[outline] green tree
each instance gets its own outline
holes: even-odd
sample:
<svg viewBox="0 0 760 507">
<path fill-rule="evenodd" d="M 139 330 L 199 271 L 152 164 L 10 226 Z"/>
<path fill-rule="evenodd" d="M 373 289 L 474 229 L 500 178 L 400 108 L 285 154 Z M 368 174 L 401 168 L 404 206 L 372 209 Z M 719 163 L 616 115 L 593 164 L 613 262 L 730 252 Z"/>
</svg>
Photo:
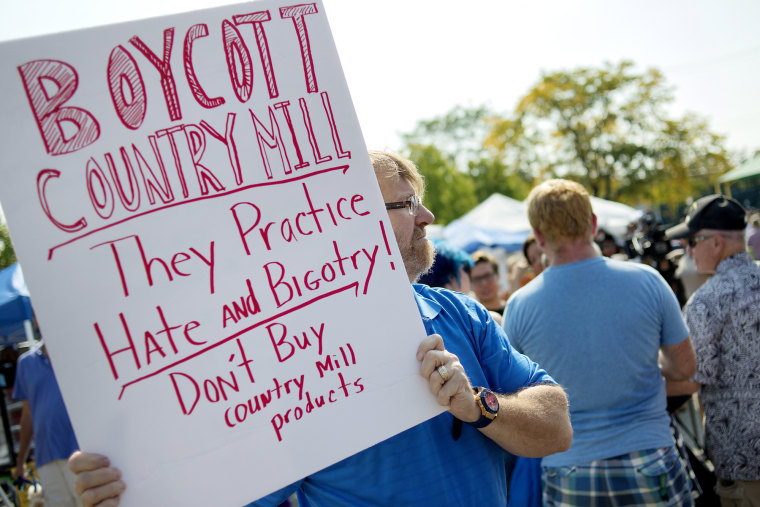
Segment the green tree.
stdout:
<svg viewBox="0 0 760 507">
<path fill-rule="evenodd" d="M 520 100 L 514 115 L 495 121 L 485 144 L 499 157 L 509 156 L 518 161 L 522 170 L 539 180 L 549 177 L 566 177 L 582 182 L 595 196 L 636 204 L 668 204 L 675 207 L 690 196 L 700 195 L 713 185 L 718 176 L 730 168 L 731 163 L 721 137 L 711 133 L 703 120 L 692 113 L 676 120 L 668 116 L 667 107 L 673 100 L 672 91 L 656 68 L 637 73 L 632 62 L 624 61 L 616 65 L 607 63 L 601 68 L 584 68 L 543 74 L 537 84 Z"/>
<path fill-rule="evenodd" d="M 477 201 L 482 202 L 495 192 L 522 201 L 528 194 L 532 187 L 531 183 L 532 179 L 524 173 L 508 165 L 500 158 L 484 156 L 480 159 L 468 162 L 468 172 L 472 181 Z"/>
<path fill-rule="evenodd" d="M 417 165 L 426 164 L 426 171 L 434 171 L 430 164 L 432 160 L 424 160 L 416 158 L 427 153 L 419 148 L 426 146 L 434 146 L 448 167 L 455 167 L 460 173 L 469 175 L 470 183 L 465 183 L 465 179 L 460 175 L 448 175 L 449 181 L 453 184 L 455 178 L 459 187 L 444 189 L 445 193 L 456 196 L 461 193 L 468 194 L 470 186 L 474 189 L 475 197 L 474 206 L 496 192 L 518 199 L 524 198 L 530 190 L 532 179 L 518 169 L 519 165 L 517 159 L 506 157 L 495 157 L 484 142 L 498 120 L 498 126 L 503 128 L 504 124 L 501 117 L 485 106 L 469 107 L 457 106 L 442 116 L 420 121 L 411 133 L 403 134 L 402 138 L 409 156 Z M 469 195 L 461 195 L 462 202 L 470 203 Z M 456 210 L 462 206 L 450 203 L 446 206 Z M 441 216 L 449 221 L 448 214 Z M 514 149 L 511 154 L 517 153 Z"/>
<path fill-rule="evenodd" d="M 419 121 L 412 132 L 400 135 L 405 147 L 435 145 L 443 156 L 453 161 L 461 171 L 465 171 L 468 161 L 480 158 L 483 147 L 483 142 L 490 130 L 489 118 L 496 116 L 488 107 L 483 105 L 474 107 L 455 106 L 452 110 L 441 116 Z"/>
<path fill-rule="evenodd" d="M 581 182 L 595 196 L 669 212 L 671 220 L 678 219 L 678 208 L 687 201 L 713 191 L 719 176 L 732 168 L 731 156 L 725 148 L 723 138 L 711 132 L 705 120 L 694 113 L 675 118 L 667 110 L 673 101 L 673 91 L 660 71 L 652 68 L 639 73 L 632 62 L 624 61 L 617 64 L 606 64 L 601 67 L 544 73 L 534 87 L 526 93 L 512 113 L 498 114 L 484 106 L 467 108 L 458 106 L 442 116 L 419 122 L 412 132 L 402 136 L 410 158 L 431 173 L 430 180 L 453 185 L 454 169 L 468 176 L 477 203 L 496 192 L 521 200 L 535 184 L 551 177 L 565 177 Z M 441 223 L 449 221 L 461 202 L 468 202 L 470 189 L 457 177 L 465 196 L 460 200 L 455 189 L 432 185 L 427 200 L 435 198 Z"/>
<path fill-rule="evenodd" d="M 7 227 L 5 224 L 0 224 L 0 269 L 3 269 L 11 265 L 17 261 L 16 257 Z"/>
<path fill-rule="evenodd" d="M 443 225 L 459 217 L 474 207 L 478 202 L 475 197 L 474 188 L 471 180 L 467 174 L 457 170 L 454 162 L 443 154 L 437 147 L 430 145 L 412 145 L 407 147 L 405 155 L 416 164 L 425 179 L 426 190 L 424 201 L 425 206 L 436 215 L 436 223 Z"/>
</svg>

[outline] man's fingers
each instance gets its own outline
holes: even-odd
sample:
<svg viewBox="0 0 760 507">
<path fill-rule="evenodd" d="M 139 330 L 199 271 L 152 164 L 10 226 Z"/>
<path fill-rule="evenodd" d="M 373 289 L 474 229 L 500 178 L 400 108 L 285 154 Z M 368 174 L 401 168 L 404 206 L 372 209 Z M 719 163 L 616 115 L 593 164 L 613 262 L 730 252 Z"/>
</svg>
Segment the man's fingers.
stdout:
<svg viewBox="0 0 760 507">
<path fill-rule="evenodd" d="M 440 376 L 436 369 L 443 364 L 452 373 L 448 364 L 457 359 L 455 356 L 445 351 L 433 350 L 428 350 L 421 360 L 420 373 L 424 378 L 428 378 L 432 375 Z"/>
<path fill-rule="evenodd" d="M 123 481 L 115 481 L 98 487 L 85 490 L 80 496 L 83 507 L 116 507 L 119 503 L 121 494 L 125 489 L 125 485 Z M 77 484 L 77 491 L 79 491 L 79 487 Z"/>
<path fill-rule="evenodd" d="M 71 471 L 76 475 L 75 490 L 81 499 L 83 507 L 115 507 L 119 502 L 119 497 L 125 489 L 125 484 L 121 479 L 121 472 L 116 468 L 110 467 L 110 462 L 107 457 L 98 454 L 81 452 L 77 451 L 69 458 L 68 465 Z"/>
<path fill-rule="evenodd" d="M 72 473 L 77 474 L 81 472 L 93 470 L 101 468 L 105 468 L 110 466 L 110 462 L 107 457 L 99 454 L 91 453 L 87 453 L 79 451 L 75 451 L 70 457 L 68 461 L 68 466 Z"/>
<path fill-rule="evenodd" d="M 429 335 L 421 344 L 418 350 L 417 359 L 421 361 L 420 370 L 420 375 L 428 380 L 430 391 L 436 398 L 438 403 L 450 409 L 456 408 L 459 413 L 462 404 L 468 402 L 474 405 L 469 379 L 457 356 L 445 350 L 442 339 L 440 335 Z"/>
<path fill-rule="evenodd" d="M 417 352 L 416 356 L 418 360 L 422 361 L 424 357 L 427 352 L 433 350 L 444 351 L 445 349 L 442 338 L 439 334 L 434 334 L 428 336 L 421 342 Z"/>
<path fill-rule="evenodd" d="M 431 369 L 427 376 L 431 393 L 437 396 L 438 400 L 441 405 L 448 406 L 448 402 L 443 401 L 459 390 L 459 385 L 464 382 L 466 384 L 469 382 L 462 366 L 455 355 L 448 354 L 437 363 L 430 353 L 426 358 L 426 362 L 429 358 L 432 364 L 439 364 Z M 442 363 L 444 359 L 448 361 Z M 444 393 L 452 393 L 447 395 Z"/>
<path fill-rule="evenodd" d="M 115 468 L 107 467 L 109 468 L 101 468 L 90 471 L 81 472 L 76 476 L 75 489 L 78 494 L 82 495 L 89 490 L 96 489 L 101 487 L 110 485 L 113 483 L 120 482 L 121 476 L 121 472 Z"/>
</svg>

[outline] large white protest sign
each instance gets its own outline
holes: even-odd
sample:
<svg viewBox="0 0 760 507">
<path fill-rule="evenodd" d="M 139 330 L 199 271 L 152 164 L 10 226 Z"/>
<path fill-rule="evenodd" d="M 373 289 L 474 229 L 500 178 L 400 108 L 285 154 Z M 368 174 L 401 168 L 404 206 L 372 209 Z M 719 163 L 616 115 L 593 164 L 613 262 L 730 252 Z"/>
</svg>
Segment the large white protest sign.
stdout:
<svg viewBox="0 0 760 507">
<path fill-rule="evenodd" d="M 82 449 L 106 454 L 125 474 L 125 505 L 242 505 L 422 421 L 440 411 L 419 375 L 415 352 L 424 331 L 364 145 L 322 4 L 263 1 L 0 44 L 0 147 L 2 151 L 0 197 L 62 391 Z"/>
</svg>

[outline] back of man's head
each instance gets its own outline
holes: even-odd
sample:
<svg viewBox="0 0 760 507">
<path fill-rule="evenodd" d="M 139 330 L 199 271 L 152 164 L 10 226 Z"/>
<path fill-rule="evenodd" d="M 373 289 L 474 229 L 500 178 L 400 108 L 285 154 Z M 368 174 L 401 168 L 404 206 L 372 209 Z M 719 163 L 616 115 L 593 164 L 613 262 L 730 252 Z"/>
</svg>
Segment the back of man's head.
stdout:
<svg viewBox="0 0 760 507">
<path fill-rule="evenodd" d="M 555 244 L 564 239 L 573 240 L 590 237 L 593 230 L 593 214 L 589 194 L 582 185 L 572 181 L 561 179 L 553 179 L 544 182 L 534 188 L 529 195 L 526 203 L 528 218 L 532 228 L 540 231 L 546 241 Z"/>
</svg>

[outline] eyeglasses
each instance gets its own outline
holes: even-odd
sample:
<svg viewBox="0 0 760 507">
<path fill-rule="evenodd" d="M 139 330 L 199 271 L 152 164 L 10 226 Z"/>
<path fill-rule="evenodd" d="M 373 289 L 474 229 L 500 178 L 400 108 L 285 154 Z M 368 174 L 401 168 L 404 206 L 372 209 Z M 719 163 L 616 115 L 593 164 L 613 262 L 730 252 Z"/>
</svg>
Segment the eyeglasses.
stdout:
<svg viewBox="0 0 760 507">
<path fill-rule="evenodd" d="M 407 208 L 409 215 L 415 216 L 417 212 L 422 205 L 422 198 L 416 195 L 412 195 L 410 198 L 404 201 L 393 202 L 389 202 L 385 203 L 386 210 Z"/>
<path fill-rule="evenodd" d="M 689 237 L 688 241 L 688 245 L 690 248 L 694 248 L 699 242 L 712 238 L 717 235 L 714 234 L 712 235 L 705 235 L 695 236 Z"/>
<path fill-rule="evenodd" d="M 492 272 L 490 273 L 474 277 L 471 277 L 471 283 L 473 286 L 481 284 L 481 283 L 489 281 L 496 277 L 496 273 Z"/>
</svg>

